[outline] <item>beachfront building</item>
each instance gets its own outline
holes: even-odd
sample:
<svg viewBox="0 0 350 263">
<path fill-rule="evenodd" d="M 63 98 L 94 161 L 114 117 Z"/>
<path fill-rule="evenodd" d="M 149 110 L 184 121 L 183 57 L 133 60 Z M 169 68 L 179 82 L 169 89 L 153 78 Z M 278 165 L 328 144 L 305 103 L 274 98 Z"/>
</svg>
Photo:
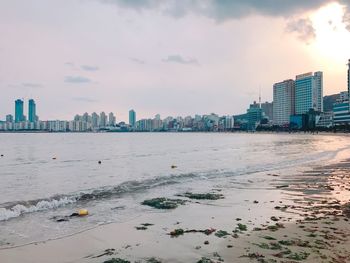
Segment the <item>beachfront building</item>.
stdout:
<svg viewBox="0 0 350 263">
<path fill-rule="evenodd" d="M 264 102 L 266 103 L 261 103 L 261 108 L 265 117 L 269 119 L 271 122 L 273 119 L 273 102 L 269 103 L 271 102 Z"/>
<path fill-rule="evenodd" d="M 339 103 L 346 101 L 349 101 L 349 95 L 348 91 L 342 91 L 344 92 L 340 92 L 338 96 L 338 100 L 337 98 L 336 102 Z"/>
<path fill-rule="evenodd" d="M 225 130 L 230 130 L 234 128 L 234 117 L 229 115 L 223 117 L 224 123 L 223 121 L 224 127 Z"/>
<path fill-rule="evenodd" d="M 314 75 L 311 71 L 310 73 L 301 74 L 296 76 L 295 85 L 295 110 L 296 114 L 303 114 L 307 113 L 311 109 L 319 112 L 323 111 L 323 72 L 315 72 Z"/>
<path fill-rule="evenodd" d="M 275 125 L 283 126 L 284 125 L 289 124 L 291 115 L 294 115 L 295 111 L 295 84 L 294 80 L 289 79 L 282 82 L 276 83 L 273 86 L 273 121 Z"/>
<path fill-rule="evenodd" d="M 21 122 L 25 120 L 24 113 L 24 104 L 23 100 L 19 99 L 18 98 L 15 102 L 15 122 Z"/>
<path fill-rule="evenodd" d="M 344 125 L 348 123 L 350 123 L 349 103 L 348 101 L 342 101 L 344 102 L 335 103 L 333 106 L 334 120 L 334 124 L 337 125 Z"/>
<path fill-rule="evenodd" d="M 91 116 L 92 124 L 92 128 L 96 129 L 97 127 L 98 129 L 99 123 L 99 115 L 95 112 L 93 112 Z"/>
<path fill-rule="evenodd" d="M 152 119 L 142 119 L 138 121 L 137 121 L 135 125 L 136 125 L 136 130 L 139 131 L 152 131 Z"/>
<path fill-rule="evenodd" d="M 109 115 L 108 120 L 108 124 L 110 127 L 114 127 L 116 124 L 116 118 L 112 112 L 110 112 Z"/>
<path fill-rule="evenodd" d="M 333 117 L 334 119 L 334 113 L 332 112 L 321 112 L 316 118 L 316 127 L 319 128 L 331 128 L 333 126 L 334 122 Z"/>
<path fill-rule="evenodd" d="M 28 102 L 28 121 L 32 123 L 33 123 L 37 121 L 36 112 L 36 104 L 34 100 L 32 99 L 31 98 Z"/>
<path fill-rule="evenodd" d="M 263 117 L 262 110 L 259 104 L 254 101 L 254 103 L 249 105 L 251 106 L 249 108 L 247 111 L 248 126 L 248 130 L 255 131 L 256 129 Z"/>
<path fill-rule="evenodd" d="M 6 116 L 6 123 L 13 123 L 14 119 L 13 121 L 13 115 L 9 114 L 7 115 Z"/>
<path fill-rule="evenodd" d="M 90 122 L 91 124 L 91 117 L 90 116 L 86 111 L 81 118 L 82 121 L 86 122 Z"/>
<path fill-rule="evenodd" d="M 133 109 L 129 111 L 129 125 L 134 128 L 136 123 L 136 113 Z"/>
<path fill-rule="evenodd" d="M 107 117 L 105 113 L 106 112 L 102 112 L 100 113 L 99 122 L 99 127 L 101 128 L 105 128 L 107 124 Z"/>
<path fill-rule="evenodd" d="M 348 93 L 348 97 L 350 94 L 350 60 L 349 58 L 348 62 L 347 66 L 348 64 L 347 79 Z M 349 102 L 350 104 L 350 100 L 348 100 Z"/>
</svg>

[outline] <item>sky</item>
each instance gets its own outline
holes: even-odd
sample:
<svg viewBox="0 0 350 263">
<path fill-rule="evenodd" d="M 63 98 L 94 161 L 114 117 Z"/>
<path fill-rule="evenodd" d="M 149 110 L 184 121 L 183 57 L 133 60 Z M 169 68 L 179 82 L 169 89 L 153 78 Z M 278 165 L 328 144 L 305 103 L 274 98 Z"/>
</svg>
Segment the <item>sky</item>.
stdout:
<svg viewBox="0 0 350 263">
<path fill-rule="evenodd" d="M 0 119 L 4 119 L 6 114 L 14 114 L 14 100 L 18 98 L 35 98 L 37 105 L 37 113 L 41 120 L 64 119 L 71 120 L 75 114 L 98 112 L 115 112 L 118 121 L 127 121 L 129 109 L 136 109 L 138 119 L 151 117 L 159 113 L 161 117 L 216 113 L 222 115 L 244 113 L 251 102 L 259 99 L 259 89 L 263 101 L 272 101 L 272 83 L 294 78 L 298 74 L 319 70 L 324 72 L 324 95 L 346 91 L 346 64 L 350 56 L 350 1 L 304 0 L 119 0 L 1 0 L 0 5 Z"/>
</svg>

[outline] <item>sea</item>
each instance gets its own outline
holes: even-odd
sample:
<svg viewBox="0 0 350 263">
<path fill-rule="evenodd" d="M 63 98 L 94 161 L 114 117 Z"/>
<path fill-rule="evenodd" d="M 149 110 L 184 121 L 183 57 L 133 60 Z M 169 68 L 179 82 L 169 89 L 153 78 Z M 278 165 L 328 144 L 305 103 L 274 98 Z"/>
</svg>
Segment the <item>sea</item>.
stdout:
<svg viewBox="0 0 350 263">
<path fill-rule="evenodd" d="M 172 197 L 185 192 L 204 193 L 221 187 L 227 191 L 244 193 L 255 189 L 271 187 L 271 174 L 294 173 L 319 165 L 350 157 L 350 137 L 340 135 L 233 133 L 2 133 L 0 137 L 0 214 L 0 248 L 15 246 L 64 237 L 106 224 L 124 222 L 146 213 L 153 213 L 154 209 L 144 206 L 140 203 L 147 198 L 164 197 Z M 80 209 L 86 209 L 90 212 L 87 217 L 76 219 L 67 217 Z M 57 222 L 57 218 L 68 218 L 68 221 Z"/>
</svg>

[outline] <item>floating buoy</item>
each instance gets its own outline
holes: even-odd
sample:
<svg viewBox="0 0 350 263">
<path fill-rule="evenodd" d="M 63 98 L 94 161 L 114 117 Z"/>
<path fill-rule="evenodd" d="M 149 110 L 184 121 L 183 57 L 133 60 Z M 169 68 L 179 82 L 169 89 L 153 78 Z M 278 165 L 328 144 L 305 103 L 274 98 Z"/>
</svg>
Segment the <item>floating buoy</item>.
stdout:
<svg viewBox="0 0 350 263">
<path fill-rule="evenodd" d="M 51 159 L 55 160 L 58 158 L 54 157 Z"/>
<path fill-rule="evenodd" d="M 78 215 L 81 216 L 87 216 L 88 214 L 88 210 L 86 209 L 81 209 L 78 211 Z"/>
<path fill-rule="evenodd" d="M 101 164 L 103 162 L 99 161 L 98 160 L 98 164 Z"/>
<path fill-rule="evenodd" d="M 171 168 L 174 169 L 178 167 L 176 165 L 172 165 Z"/>
</svg>

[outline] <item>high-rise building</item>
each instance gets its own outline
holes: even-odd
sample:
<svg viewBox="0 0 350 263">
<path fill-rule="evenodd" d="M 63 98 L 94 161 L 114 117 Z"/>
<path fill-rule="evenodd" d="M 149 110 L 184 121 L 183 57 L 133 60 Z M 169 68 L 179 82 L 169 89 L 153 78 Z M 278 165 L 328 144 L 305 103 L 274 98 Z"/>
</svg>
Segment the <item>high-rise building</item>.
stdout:
<svg viewBox="0 0 350 263">
<path fill-rule="evenodd" d="M 339 102 L 334 104 L 333 106 L 334 120 L 334 124 L 336 125 L 340 125 L 350 123 L 350 116 L 349 109 L 349 105 L 348 101 L 342 101 L 344 102 Z"/>
<path fill-rule="evenodd" d="M 91 121 L 89 114 L 86 112 L 85 112 L 82 117 L 81 119 L 83 122 L 90 123 L 91 122 L 90 119 Z"/>
<path fill-rule="evenodd" d="M 315 72 L 314 75 L 311 71 L 310 73 L 303 74 L 296 76 L 295 87 L 295 108 L 296 114 L 303 114 L 307 113 L 311 109 L 319 112 L 323 112 L 323 72 Z"/>
<path fill-rule="evenodd" d="M 8 123 L 12 123 L 13 121 L 13 115 L 9 114 L 10 115 L 6 115 L 6 122 Z"/>
<path fill-rule="evenodd" d="M 18 98 L 15 102 L 15 122 L 20 122 L 24 121 L 25 118 L 23 112 L 24 114 L 24 110 L 23 106 L 24 104 L 23 100 L 19 99 Z"/>
<path fill-rule="evenodd" d="M 247 111 L 248 125 L 248 130 L 253 130 L 254 132 L 256 128 L 260 123 L 260 122 L 262 119 L 262 110 L 259 103 L 255 103 L 257 102 L 255 100 L 254 103 L 249 105 L 251 106 L 249 108 Z"/>
<path fill-rule="evenodd" d="M 289 79 L 282 82 L 276 83 L 273 86 L 273 118 L 274 124 L 279 125 L 284 125 L 289 123 L 291 115 L 295 114 L 295 84 L 293 80 Z"/>
<path fill-rule="evenodd" d="M 116 124 L 116 118 L 112 112 L 109 113 L 108 121 L 108 125 L 112 127 L 114 127 Z"/>
<path fill-rule="evenodd" d="M 348 65 L 347 80 L 348 92 L 348 96 L 350 96 L 350 60 L 349 58 L 348 62 L 347 66 Z M 350 105 L 350 101 L 349 99 L 349 103 Z"/>
<path fill-rule="evenodd" d="M 91 116 L 92 122 L 92 128 L 98 128 L 99 124 L 99 116 L 95 111 L 94 114 L 93 112 Z"/>
<path fill-rule="evenodd" d="M 105 128 L 107 124 L 107 114 L 106 116 L 105 112 L 101 112 L 100 114 L 99 127 L 101 128 Z"/>
<path fill-rule="evenodd" d="M 339 98 L 338 96 L 337 102 L 341 103 L 340 102 L 348 101 L 349 99 L 349 95 L 348 91 L 344 91 L 339 93 Z"/>
<path fill-rule="evenodd" d="M 36 122 L 36 104 L 34 100 L 32 99 L 30 99 L 28 103 L 28 118 L 29 122 Z"/>
<path fill-rule="evenodd" d="M 129 111 L 129 124 L 131 127 L 135 127 L 136 121 L 136 113 L 133 109 Z"/>
<path fill-rule="evenodd" d="M 269 103 L 270 102 L 264 102 L 266 103 L 261 103 L 261 108 L 263 112 L 268 119 L 272 121 L 273 119 L 273 102 Z"/>
</svg>

